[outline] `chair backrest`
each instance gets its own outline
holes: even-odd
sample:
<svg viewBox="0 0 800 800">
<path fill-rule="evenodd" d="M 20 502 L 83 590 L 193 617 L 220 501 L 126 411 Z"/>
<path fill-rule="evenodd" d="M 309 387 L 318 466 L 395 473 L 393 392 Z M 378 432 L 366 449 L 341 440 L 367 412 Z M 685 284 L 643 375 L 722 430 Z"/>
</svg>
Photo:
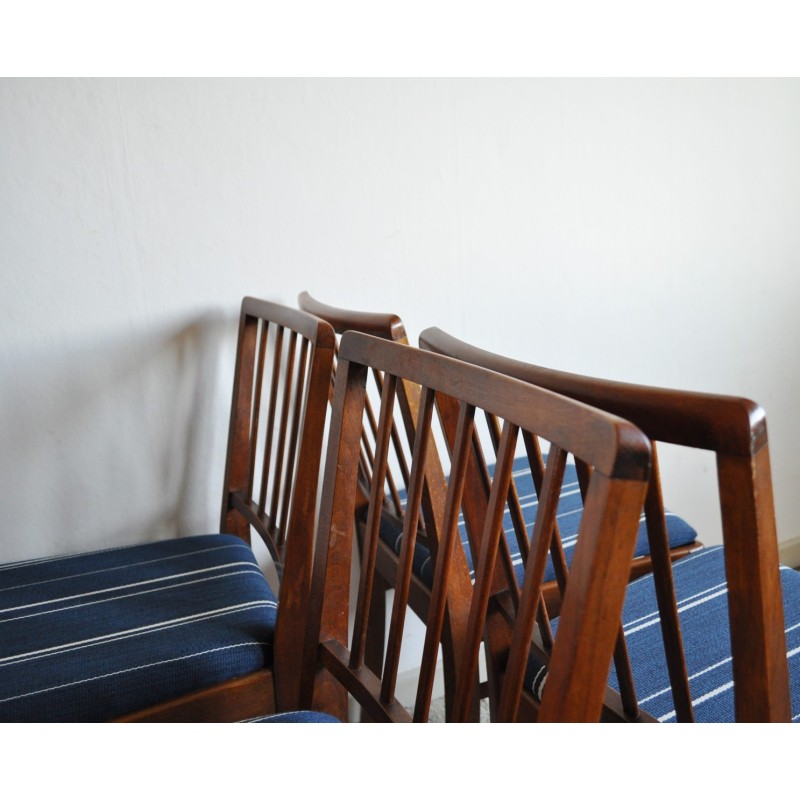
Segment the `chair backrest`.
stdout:
<svg viewBox="0 0 800 800">
<path fill-rule="evenodd" d="M 480 649 L 488 607 L 492 602 L 513 612 L 515 621 L 505 669 L 501 719 L 515 719 L 536 621 L 543 632 L 537 653 L 549 668 L 538 714 L 540 720 L 597 720 L 600 715 L 648 475 L 650 450 L 646 439 L 632 424 L 572 400 L 483 369 L 375 337 L 348 332 L 340 344 L 316 550 L 301 700 L 309 707 L 338 711 L 347 692 L 378 721 L 427 720 L 453 555 L 458 552 L 457 529 L 468 462 L 481 446 L 473 431 L 477 412 L 484 411 L 501 424 L 497 462 L 489 482 L 480 551 L 475 554 L 475 583 L 467 604 L 449 611 L 464 633 L 453 720 L 466 719 L 474 701 Z M 394 401 L 406 381 L 421 387 L 411 462 L 400 563 L 396 576 L 386 659 L 379 675 L 364 664 L 364 649 L 383 500 Z M 434 533 L 439 541 L 415 706 L 411 715 L 395 700 L 395 688 L 412 568 L 411 562 L 421 509 L 426 467 L 434 434 L 434 409 L 444 401 L 459 404 L 459 419 L 452 447 L 445 496 L 437 499 L 431 523 L 441 527 Z M 550 630 L 540 593 L 546 559 L 557 532 L 554 516 L 566 459 L 569 453 L 592 466 L 579 542 L 566 587 L 557 633 Z M 496 591 L 493 582 L 517 443 L 524 444 L 531 468 L 542 472 L 543 487 L 522 591 Z M 367 512 L 365 546 L 357 585 L 352 638 L 349 634 L 353 532 L 367 376 L 374 369 L 384 376 L 378 412 L 377 441 Z M 546 469 L 531 441 L 541 436 L 550 446 Z"/>
<path fill-rule="evenodd" d="M 467 344 L 433 327 L 422 333 L 419 344 L 423 349 L 485 367 L 624 417 L 639 427 L 651 441 L 653 459 L 645 509 L 654 573 L 655 590 L 670 683 L 678 721 L 694 719 L 668 548 L 655 441 L 715 451 L 722 518 L 736 720 L 785 720 L 791 717 L 782 597 L 765 416 L 763 410 L 753 402 L 739 398 L 663 389 L 603 380 L 544 368 L 493 354 Z"/>
<path fill-rule="evenodd" d="M 409 442 L 413 442 L 420 394 L 419 387 L 412 384 L 402 384 L 398 389 L 398 409 L 405 435 L 400 435 L 397 424 L 393 419 L 390 443 L 392 458 L 386 469 L 386 509 L 401 519 L 404 513 L 403 503 L 409 475 L 408 462 L 410 451 Z M 409 344 L 402 320 L 394 314 L 356 311 L 334 307 L 320 302 L 304 292 L 298 296 L 298 304 L 300 308 L 328 322 L 339 337 L 347 331 L 355 331 L 404 344 Z M 360 460 L 361 482 L 362 491 L 368 495 L 374 468 L 374 454 L 376 446 L 377 420 L 373 407 L 374 398 L 367 394 L 365 401 Z M 444 477 L 435 459 L 430 460 L 427 490 L 435 493 L 444 487 Z M 379 370 L 373 370 L 370 375 L 373 389 L 379 394 L 382 388 L 383 377 Z M 336 365 L 334 361 L 331 391 L 335 377 Z"/>
<path fill-rule="evenodd" d="M 402 530 L 410 471 L 409 463 L 416 430 L 421 393 L 419 385 L 409 381 L 401 381 L 397 386 L 397 401 L 391 425 L 388 462 L 385 468 L 383 517 L 390 518 L 393 529 Z M 401 318 L 391 313 L 365 312 L 340 308 L 322 303 L 303 291 L 298 298 L 300 308 L 328 322 L 339 337 L 347 331 L 356 331 L 408 346 L 408 340 Z M 363 528 L 366 518 L 366 506 L 375 469 L 375 454 L 377 445 L 378 417 L 373 406 L 382 391 L 384 378 L 380 369 L 371 369 L 365 396 L 359 462 L 359 507 L 356 515 L 358 524 Z M 462 649 L 461 628 L 450 620 L 450 609 L 458 608 L 467 602 L 472 590 L 470 576 L 465 554 L 460 549 L 454 555 L 447 589 L 449 600 L 445 618 L 443 640 L 443 657 L 446 688 L 455 684 L 458 666 L 453 659 L 453 653 Z M 442 530 L 441 515 L 447 488 L 444 473 L 435 442 L 431 442 L 429 456 L 425 463 L 421 518 L 418 539 L 423 540 L 435 556 L 438 546 L 438 531 Z M 370 632 L 367 663 L 374 666 L 383 659 L 384 628 L 378 619 Z M 412 606 L 422 613 L 427 606 L 428 592 L 415 575 L 410 587 Z M 394 572 L 394 555 L 381 546 L 377 555 L 384 577 Z M 449 709 L 451 693 L 447 691 L 447 700 Z M 334 358 L 334 377 L 337 362 Z M 381 594 L 376 591 L 376 602 Z"/>
<path fill-rule="evenodd" d="M 275 660 L 274 676 L 278 709 L 296 708 L 302 652 L 303 628 L 307 615 L 321 458 L 335 340 L 332 328 L 325 322 L 299 310 L 248 297 L 242 303 L 239 326 L 221 518 L 221 532 L 236 534 L 250 543 L 251 530 L 255 530 L 268 549 L 280 578 L 279 608 L 274 648 L 282 657 Z"/>
</svg>

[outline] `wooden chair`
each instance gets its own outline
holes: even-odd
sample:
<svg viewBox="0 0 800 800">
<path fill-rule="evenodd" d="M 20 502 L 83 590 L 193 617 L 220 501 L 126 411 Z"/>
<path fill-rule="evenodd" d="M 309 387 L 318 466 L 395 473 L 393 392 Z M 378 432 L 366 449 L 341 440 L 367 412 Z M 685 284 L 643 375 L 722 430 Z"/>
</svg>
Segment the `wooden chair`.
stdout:
<svg viewBox="0 0 800 800">
<path fill-rule="evenodd" d="M 296 707 L 310 579 L 315 507 L 335 334 L 327 323 L 294 309 L 245 297 L 241 309 L 220 533 L 196 536 L 0 567 L 0 718 L 4 721 L 206 721 L 233 721 Z M 279 598 L 273 593 L 250 547 L 250 529 L 255 529 L 265 542 L 281 576 Z"/>
<path fill-rule="evenodd" d="M 391 458 L 386 469 L 386 491 L 384 497 L 382 520 L 377 548 L 377 569 L 373 585 L 372 612 L 366 644 L 366 664 L 377 672 L 383 663 L 386 632 L 386 594 L 395 581 L 403 533 L 411 446 L 415 438 L 420 396 L 419 386 L 404 380 L 397 388 L 397 402 L 391 430 Z M 441 528 L 441 521 L 437 520 L 446 492 L 446 481 L 434 442 L 426 464 L 422 511 L 413 562 L 414 568 L 409 587 L 409 605 L 420 619 L 427 619 L 433 575 L 432 564 L 438 543 L 433 533 Z M 339 336 L 349 329 L 408 345 L 402 320 L 391 314 L 349 311 L 322 304 L 305 292 L 297 298 L 300 308 L 328 322 Z M 366 396 L 362 434 L 359 475 L 359 499 L 355 513 L 359 543 L 364 541 L 368 500 L 372 482 L 378 418 L 372 405 L 384 386 L 382 373 L 374 370 L 370 373 L 370 389 L 375 390 Z M 455 681 L 454 652 L 460 647 L 447 610 L 445 617 L 442 644 L 443 672 L 447 710 L 451 710 Z M 456 552 L 448 588 L 452 607 L 459 607 L 473 590 L 464 552 Z M 472 714 L 477 720 L 479 712 L 477 702 Z"/>
<path fill-rule="evenodd" d="M 630 667 L 629 678 L 624 651 L 610 682 L 614 690 L 607 697 L 606 713 L 610 718 L 673 721 L 783 721 L 800 718 L 800 574 L 779 566 L 765 416 L 758 405 L 745 399 L 624 384 L 556 371 L 502 357 L 469 345 L 433 327 L 420 335 L 421 348 L 494 370 L 627 418 L 651 439 L 653 465 L 644 509 L 654 571 L 629 585 L 622 621 Z M 725 546 L 704 548 L 682 560 L 670 562 L 656 448 L 656 440 L 715 452 Z M 527 698 L 535 693 L 529 681 Z"/>
<path fill-rule="evenodd" d="M 455 689 L 451 720 L 466 721 L 474 708 L 480 647 L 488 614 L 500 611 L 513 621 L 502 689 L 508 719 L 515 718 L 536 620 L 544 634 L 535 654 L 547 665 L 548 677 L 536 714 L 541 721 L 591 721 L 599 718 L 647 482 L 650 446 L 633 425 L 600 411 L 496 373 L 375 337 L 348 331 L 340 342 L 314 568 L 301 705 L 344 715 L 347 694 L 360 703 L 371 719 L 382 721 L 426 721 L 445 615 L 448 610 L 455 640 Z M 392 586 L 394 593 L 386 656 L 382 668 L 371 669 L 365 660 L 380 542 L 380 528 L 385 514 L 385 489 L 393 432 L 393 406 L 408 383 L 420 387 L 403 522 L 403 538 Z M 437 543 L 415 705 L 410 714 L 394 696 L 403 632 L 414 577 L 413 560 L 435 440 L 434 406 L 443 414 L 443 405 L 459 407 L 444 495 L 433 497 L 425 534 Z M 496 421 L 500 431 L 496 466 L 489 477 L 480 548 L 475 555 L 476 583 L 465 599 L 447 593 L 459 552 L 458 518 L 466 497 L 464 480 L 471 460 L 482 455 L 475 422 L 482 413 Z M 541 591 L 548 553 L 559 548 L 554 518 L 569 453 L 591 466 L 580 535 L 569 578 L 561 574 L 564 596 L 557 632 L 551 633 Z M 529 467 L 544 483 L 535 524 L 522 588 L 512 581 L 497 592 L 496 565 L 503 552 L 502 517 L 509 500 L 512 468 L 518 446 L 524 448 Z M 351 570 L 356 544 L 353 524 L 363 471 L 363 426 L 369 373 L 382 375 L 369 495 L 366 501 L 363 547 L 357 586 L 351 588 Z M 541 436 L 550 446 L 546 469 L 538 446 Z M 350 637 L 350 598 L 356 597 Z"/>
<path fill-rule="evenodd" d="M 397 391 L 402 420 L 392 432 L 393 464 L 387 471 L 387 488 L 378 554 L 379 573 L 376 579 L 374 604 L 383 604 L 387 587 L 394 581 L 402 539 L 404 508 L 408 475 L 407 456 L 414 438 L 415 413 L 419 403 L 419 387 L 405 381 Z M 321 303 L 304 291 L 297 300 L 301 308 L 329 322 L 339 336 L 350 329 L 401 343 L 409 344 L 402 320 L 397 315 L 347 310 Z M 426 616 L 433 576 L 431 550 L 437 544 L 424 533 L 434 525 L 429 518 L 431 509 L 425 507 L 421 534 L 417 536 L 410 600 L 412 609 L 422 618 Z M 531 530 L 533 506 L 523 503 L 516 516 L 516 530 L 508 534 L 509 557 L 512 561 L 519 584 L 522 580 L 527 543 L 524 529 Z M 368 399 L 365 409 L 362 446 L 361 493 L 364 498 L 369 495 L 377 419 Z M 700 546 L 693 528 L 677 515 L 669 515 L 668 526 L 671 558 L 680 558 Z M 450 589 L 462 597 L 468 594 L 474 573 L 467 526 L 462 522 L 460 529 L 464 553 L 456 552 L 455 584 Z M 380 667 L 385 635 L 381 613 L 375 613 L 371 619 L 372 628 L 367 639 L 367 663 L 374 668 Z M 648 536 L 643 522 L 640 526 L 631 573 L 631 578 L 646 573 L 651 569 Z M 549 615 L 557 616 L 561 595 L 556 578 L 554 562 L 547 563 L 543 591 Z M 568 463 L 560 510 L 575 512 L 580 506 L 575 465 Z M 451 707 L 454 668 L 452 663 L 453 643 L 448 622 L 443 643 L 445 695 L 448 711 Z M 426 489 L 434 497 L 444 494 L 445 473 L 438 459 L 433 457 L 428 461 Z M 533 479 L 522 458 L 516 469 L 515 485 L 521 497 L 534 493 Z M 568 564 L 577 539 L 577 516 L 572 516 L 564 528 L 565 550 Z M 362 537 L 365 521 L 365 508 L 363 504 L 357 508 L 357 521 Z M 381 387 L 382 376 L 374 374 L 375 387 Z M 398 430 L 405 430 L 405 438 Z"/>
</svg>

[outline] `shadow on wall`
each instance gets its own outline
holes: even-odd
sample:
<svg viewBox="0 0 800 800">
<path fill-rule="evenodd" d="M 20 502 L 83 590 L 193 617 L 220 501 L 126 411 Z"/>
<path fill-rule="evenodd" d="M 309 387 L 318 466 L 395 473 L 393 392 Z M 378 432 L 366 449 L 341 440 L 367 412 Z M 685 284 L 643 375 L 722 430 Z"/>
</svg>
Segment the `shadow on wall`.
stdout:
<svg viewBox="0 0 800 800">
<path fill-rule="evenodd" d="M 59 343 L 48 352 L 1 368 L 5 380 L 0 402 L 0 505 L 4 510 L 0 533 L 0 562 L 37 557 L 218 530 L 237 320 L 209 313 L 178 326 L 82 342 Z"/>
</svg>

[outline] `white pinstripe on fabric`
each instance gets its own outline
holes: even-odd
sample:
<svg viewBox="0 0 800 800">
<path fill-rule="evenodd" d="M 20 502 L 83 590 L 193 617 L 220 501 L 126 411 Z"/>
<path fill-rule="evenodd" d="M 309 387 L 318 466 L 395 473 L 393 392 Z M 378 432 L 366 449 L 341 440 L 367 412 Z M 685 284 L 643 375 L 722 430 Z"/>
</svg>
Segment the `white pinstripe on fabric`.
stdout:
<svg viewBox="0 0 800 800">
<path fill-rule="evenodd" d="M 256 601 L 212 610 L 180 618 L 176 618 L 136 628 L 111 633 L 81 641 L 71 642 L 21 654 L 0 658 L 0 670 L 3 666 L 31 661 L 57 653 L 63 653 L 75 651 L 111 642 L 124 640 L 158 631 L 173 629 L 196 622 L 220 617 L 240 611 L 255 608 L 277 608 L 277 604 L 273 601 Z"/>
<path fill-rule="evenodd" d="M 173 581 L 199 574 L 222 570 L 228 570 L 234 567 L 245 567 L 243 569 L 206 579 L 185 581 L 156 588 L 143 592 L 133 592 L 86 603 L 81 603 L 38 613 L 55 613 L 89 605 L 117 600 L 157 591 L 164 591 L 209 580 L 222 579 L 226 577 L 238 574 L 261 574 L 257 568 L 247 562 L 234 562 L 197 570 L 150 579 L 132 583 L 119 585 L 84 593 L 45 600 L 16 607 L 0 608 L 0 614 L 9 613 L 25 609 L 68 602 L 82 598 L 118 592 L 128 589 L 168 581 Z M 17 620 L 37 616 L 32 614 L 21 617 L 5 619 L 0 619 L 0 624 Z"/>
<path fill-rule="evenodd" d="M 44 688 L 7 698 L 0 698 L 0 703 L 10 702 L 68 688 L 114 677 L 160 666 L 171 663 L 175 663 L 192 659 L 215 653 L 227 651 L 244 647 L 260 647 L 270 644 L 266 642 L 248 642 L 204 650 L 174 658 L 145 664 L 90 677 L 64 684 Z"/>
</svg>

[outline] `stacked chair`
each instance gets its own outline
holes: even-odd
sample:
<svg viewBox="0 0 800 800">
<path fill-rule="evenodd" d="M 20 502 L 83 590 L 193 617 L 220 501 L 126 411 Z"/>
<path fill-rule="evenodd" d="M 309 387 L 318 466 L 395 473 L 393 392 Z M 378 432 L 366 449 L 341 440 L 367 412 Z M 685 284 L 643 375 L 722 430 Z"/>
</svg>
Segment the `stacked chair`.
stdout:
<svg viewBox="0 0 800 800">
<path fill-rule="evenodd" d="M 378 576 L 374 585 L 373 606 L 383 607 L 386 590 L 393 581 L 403 540 L 404 506 L 408 476 L 405 456 L 415 435 L 414 415 L 419 404 L 420 386 L 406 380 L 397 388 L 401 419 L 392 431 L 391 445 L 393 450 L 395 469 L 387 469 L 387 486 L 377 552 Z M 513 485 L 505 520 L 505 565 L 518 585 L 522 584 L 530 534 L 537 505 L 533 500 L 542 485 L 533 485 L 537 478 L 522 455 L 515 464 Z M 404 324 L 396 315 L 348 310 L 324 304 L 304 292 L 298 298 L 299 307 L 331 323 L 338 335 L 354 330 L 408 345 Z M 494 457 L 491 453 L 480 467 L 484 475 L 479 477 L 472 468 L 468 474 L 471 485 L 466 497 L 467 513 L 462 515 L 459 528 L 462 546 L 454 555 L 456 565 L 451 574 L 452 603 L 471 594 L 475 575 L 473 556 L 477 549 L 475 523 L 469 524 L 469 509 L 483 491 Z M 426 507 L 415 547 L 409 602 L 418 617 L 426 618 L 432 581 L 436 541 L 424 533 L 433 523 Z M 559 502 L 560 535 L 564 542 L 564 559 L 569 563 L 575 550 L 582 503 L 576 464 L 572 460 L 566 464 L 562 493 Z M 362 496 L 368 496 L 375 447 L 376 415 L 367 397 L 362 435 L 360 484 Z M 678 516 L 671 514 L 667 517 L 669 559 L 678 559 L 700 547 L 694 529 Z M 457 647 L 447 618 L 442 649 L 446 706 L 449 719 L 454 694 L 454 652 Z M 557 579 L 558 561 L 550 557 L 545 568 L 545 580 L 542 590 L 548 614 L 557 616 L 563 588 Z M 443 496 L 446 490 L 446 472 L 435 448 L 426 465 L 426 498 Z M 639 527 L 634 557 L 631 563 L 631 578 L 651 570 L 650 542 L 646 524 L 642 521 Z M 367 662 L 376 669 L 382 663 L 384 634 L 382 614 L 376 613 L 371 618 L 372 627 L 367 637 Z M 499 693 L 488 686 L 495 678 L 490 660 L 488 678 L 481 693 L 489 698 L 493 718 Z M 366 507 L 362 504 L 356 508 L 357 527 L 363 537 Z M 499 435 L 495 424 L 487 433 L 496 445 Z M 373 372 L 374 384 L 379 390 L 382 380 L 381 373 Z M 476 705 L 472 712 L 474 719 L 478 712 Z M 450 420 L 451 435 L 455 421 Z"/>
<path fill-rule="evenodd" d="M 376 555 L 376 571 L 372 586 L 371 612 L 365 646 L 365 663 L 378 672 L 383 664 L 386 633 L 386 596 L 396 578 L 405 521 L 405 503 L 410 470 L 411 445 L 414 441 L 420 400 L 420 387 L 412 381 L 401 381 L 397 388 L 397 399 L 390 437 L 391 458 L 386 467 L 386 483 Z M 413 556 L 413 568 L 408 591 L 408 601 L 416 616 L 423 620 L 427 619 L 433 575 L 432 566 L 438 539 L 426 534 L 426 529 L 436 530 L 441 524 L 435 519 L 436 508 L 443 508 L 447 488 L 445 475 L 436 450 L 436 442 L 432 442 L 430 454 L 425 463 L 426 480 L 423 487 L 422 510 Z M 408 345 L 402 321 L 394 315 L 338 309 L 318 302 L 306 292 L 298 297 L 299 307 L 331 324 L 339 336 L 351 330 Z M 374 464 L 378 418 L 373 407 L 376 394 L 383 390 L 383 374 L 377 370 L 371 370 L 368 386 L 373 391 L 365 396 L 355 521 L 359 543 L 363 542 Z M 455 566 L 451 571 L 448 589 L 450 601 L 445 610 L 442 639 L 443 671 L 446 703 L 449 715 L 455 683 L 455 654 L 461 644 L 450 620 L 450 610 L 469 602 L 472 586 L 465 552 L 459 548 L 454 554 Z M 472 716 L 477 720 L 479 711 L 476 703 Z"/>
<path fill-rule="evenodd" d="M 555 371 L 509 359 L 475 348 L 435 328 L 422 333 L 420 347 L 470 363 L 480 365 L 621 416 L 635 423 L 649 438 L 653 456 L 645 509 L 653 572 L 637 579 L 628 587 L 622 619 L 623 634 L 610 678 L 605 713 L 611 719 L 651 721 L 787 721 L 800 719 L 800 573 L 779 565 L 765 414 L 759 406 L 745 399 L 631 385 Z M 674 564 L 670 559 L 657 456 L 656 441 L 713 451 L 716 457 L 724 546 L 704 548 Z M 532 704 L 547 670 L 530 660 L 523 699 Z M 502 664 L 505 657 L 501 644 L 488 657 Z"/>
<path fill-rule="evenodd" d="M 603 718 L 617 720 L 708 721 L 797 720 L 800 716 L 800 575 L 778 563 L 766 426 L 763 409 L 744 399 L 630 385 L 567 374 L 504 358 L 470 346 L 432 328 L 421 336 L 420 347 L 513 377 L 626 418 L 646 433 L 653 449 L 653 463 L 627 596 L 604 700 Z M 501 543 L 484 626 L 484 646 L 493 719 L 534 719 L 538 716 L 539 690 L 548 680 L 546 623 L 525 613 L 534 640 L 517 703 L 502 699 L 516 696 L 507 683 L 510 646 L 520 615 L 507 604 L 520 582 L 520 563 L 531 559 L 526 541 L 533 528 L 528 513 L 542 502 L 543 477 L 534 460 L 515 464 L 505 510 L 506 547 Z M 664 510 L 656 450 L 656 441 L 713 451 L 716 455 L 724 546 L 702 548 L 688 525 Z M 577 484 L 577 512 L 569 498 L 572 487 L 561 496 L 553 540 L 567 543 L 560 554 L 555 546 L 545 569 L 556 577 L 543 585 L 544 608 L 552 617 L 560 613 L 560 599 L 574 571 L 570 564 L 570 522 L 584 514 L 591 469 L 578 457 L 566 465 L 567 484 Z M 466 470 L 460 527 L 471 581 L 476 581 L 473 560 L 482 547 L 481 513 L 485 513 L 499 442 L 499 427 L 490 421 L 488 460 L 476 446 Z M 300 306 L 328 320 L 340 335 L 345 330 L 370 328 L 370 333 L 407 343 L 402 324 L 396 316 L 358 313 L 326 306 L 303 293 Z M 398 500 L 384 502 L 380 529 L 385 549 L 401 549 L 405 535 L 392 517 L 402 517 L 407 492 L 397 490 Z M 437 547 L 425 524 L 419 526 L 415 577 L 430 587 L 429 551 Z M 441 398 L 438 405 L 447 449 L 452 454 L 459 406 Z M 369 485 L 369 448 L 362 452 L 362 480 Z M 368 412 L 362 433 L 365 438 L 376 428 Z M 407 380 L 401 387 L 413 399 L 418 389 Z M 448 686 L 448 714 L 453 711 L 454 695 Z M 532 483 L 536 501 L 523 502 Z M 519 664 L 513 668 L 513 686 L 519 679 Z M 447 474 L 441 464 L 435 475 Z"/>
<path fill-rule="evenodd" d="M 349 719 L 354 701 L 367 721 L 427 721 L 437 670 L 443 671 L 448 721 L 476 721 L 481 696 L 488 697 L 493 721 L 781 720 L 800 717 L 800 576 L 778 565 L 765 420 L 762 410 L 750 401 L 625 385 L 556 372 L 482 351 L 433 328 L 422 333 L 419 348 L 409 346 L 401 321 L 392 315 L 357 313 L 325 306 L 303 293 L 298 310 L 245 297 L 241 310 L 219 533 L 0 566 L 0 721 L 332 721 Z M 690 525 L 663 510 L 656 441 L 714 450 L 717 460 L 725 546 L 703 548 Z M 397 698 L 398 670 L 409 643 L 406 622 L 410 610 L 425 624 L 414 703 Z M 276 568 L 280 587 L 273 593 L 250 546 L 253 531 L 263 540 Z M 321 487 L 321 452 L 327 437 L 327 454 Z"/>
<path fill-rule="evenodd" d="M 325 322 L 295 309 L 246 297 L 241 309 L 220 532 L 94 552 L 0 566 L 0 721 L 233 721 L 296 708 L 308 602 L 317 493 L 334 341 L 333 331 Z M 266 581 L 249 544 L 252 529 L 263 538 L 282 578 L 277 596 Z"/>
<path fill-rule="evenodd" d="M 372 336 L 348 331 L 340 342 L 314 568 L 300 705 L 344 716 L 348 695 L 375 721 L 427 721 L 438 652 L 447 613 L 453 637 L 455 677 L 451 720 L 468 720 L 475 705 L 479 656 L 491 602 L 502 607 L 511 621 L 507 668 L 518 680 L 505 679 L 503 703 L 518 705 L 531 647 L 530 630 L 537 619 L 545 638 L 536 655 L 547 669 L 547 682 L 537 701 L 537 719 L 544 721 L 592 721 L 601 718 L 608 671 L 619 630 L 619 620 L 649 474 L 650 449 L 646 438 L 631 423 L 563 397 L 485 369 Z M 420 388 L 403 515 L 402 541 L 391 585 L 394 591 L 385 657 L 376 669 L 365 662 L 378 562 L 394 426 L 394 407 L 407 383 Z M 568 454 L 592 466 L 578 541 L 556 628 L 549 625 L 542 592 L 547 554 L 560 546 L 554 521 Z M 524 444 L 529 467 L 542 477 L 543 489 L 522 584 L 497 594 L 496 567 L 503 552 L 503 512 L 510 491 L 515 452 Z M 488 414 L 501 428 L 496 465 L 487 483 L 487 504 L 472 520 L 483 530 L 479 549 L 474 555 L 475 587 L 462 599 L 448 590 L 463 555 L 457 524 L 466 498 L 469 464 L 482 452 L 475 422 Z M 416 697 L 410 712 L 396 697 L 396 683 L 414 568 L 415 545 L 426 505 L 430 513 L 423 530 L 432 551 L 433 569 Z M 459 411 L 443 495 L 432 498 L 426 488 L 442 404 L 457 404 Z M 380 393 L 374 404 L 376 427 L 368 496 L 364 499 L 363 428 L 369 374 L 381 375 Z M 351 588 L 351 566 L 359 545 L 354 520 L 363 514 L 360 569 Z M 550 446 L 546 468 L 536 445 L 542 437 Z M 356 598 L 351 626 L 350 598 Z"/>
</svg>

